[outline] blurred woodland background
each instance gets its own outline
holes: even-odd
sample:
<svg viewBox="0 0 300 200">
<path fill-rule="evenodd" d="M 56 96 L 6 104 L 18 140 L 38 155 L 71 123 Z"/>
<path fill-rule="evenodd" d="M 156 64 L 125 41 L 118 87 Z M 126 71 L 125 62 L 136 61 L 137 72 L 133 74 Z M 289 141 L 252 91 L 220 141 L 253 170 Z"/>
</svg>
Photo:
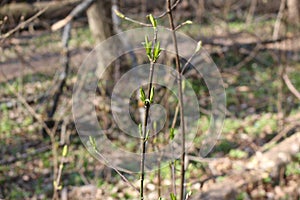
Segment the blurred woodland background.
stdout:
<svg viewBox="0 0 300 200">
<path fill-rule="evenodd" d="M 0 6 L 0 199 L 138 199 L 138 193 L 124 182 L 116 172 L 93 158 L 81 143 L 76 131 L 72 114 L 72 91 L 76 78 L 76 73 L 82 62 L 96 44 L 117 33 L 140 26 L 117 17 L 111 8 L 117 9 L 129 18 L 147 22 L 146 15 L 151 13 L 156 17 L 165 11 L 165 1 L 129 0 L 112 1 L 48 0 L 1 0 Z M 194 24 L 181 26 L 180 31 L 198 41 L 202 41 L 202 45 L 208 52 L 218 67 L 223 78 L 227 99 L 227 111 L 222 135 L 212 152 L 204 160 L 198 157 L 199 148 L 195 147 L 187 153 L 186 190 L 192 192 L 190 199 L 300 199 L 300 24 L 300 0 L 182 0 L 174 11 L 174 20 L 177 25 L 190 19 Z M 146 199 L 156 199 L 161 196 L 168 200 L 172 188 L 170 167 L 166 167 L 147 174 L 145 186 Z M 127 150 L 138 151 L 136 143 L 118 138 L 119 130 L 111 124 L 106 114 L 111 111 L 109 95 L 99 89 L 95 102 L 99 123 L 103 126 L 112 126 L 110 138 L 113 142 L 122 144 Z M 201 141 L 201 134 L 207 130 L 210 122 L 210 97 L 204 81 L 195 78 L 193 87 L 199 96 L 199 102 L 201 109 L 200 129 L 194 143 Z M 131 68 L 131 60 L 125 57 L 120 61 L 116 61 L 107 73 L 107 80 L 116 80 Z M 122 173 L 133 185 L 138 186 L 139 182 L 138 174 Z M 133 116 L 138 108 L 137 99 L 132 99 Z M 136 54 L 138 64 L 145 62 L 145 55 Z M 159 25 L 168 26 L 167 18 L 160 18 Z"/>
</svg>

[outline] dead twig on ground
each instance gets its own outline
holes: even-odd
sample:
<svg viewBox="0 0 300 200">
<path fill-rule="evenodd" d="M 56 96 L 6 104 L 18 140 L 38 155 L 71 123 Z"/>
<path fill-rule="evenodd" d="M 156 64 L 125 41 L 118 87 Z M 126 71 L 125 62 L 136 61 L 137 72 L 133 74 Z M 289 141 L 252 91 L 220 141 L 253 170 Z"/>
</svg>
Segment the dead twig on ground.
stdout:
<svg viewBox="0 0 300 200">
<path fill-rule="evenodd" d="M 36 19 L 45 12 L 48 8 L 49 7 L 46 7 L 44 8 L 38 12 L 33 16 L 23 22 L 20 23 L 14 28 L 3 35 L 0 35 L 0 43 L 1 45 L 4 41 L 6 39 L 12 35 L 16 32 L 22 29 L 23 29 L 30 23 Z"/>
<path fill-rule="evenodd" d="M 300 93 L 294 86 L 286 73 L 284 73 L 282 77 L 286 85 L 292 94 L 299 100 L 300 100 Z"/>
<path fill-rule="evenodd" d="M 278 141 L 287 136 L 288 133 L 297 127 L 300 126 L 300 122 L 298 121 L 293 123 L 292 123 L 284 127 L 283 130 L 282 130 L 278 133 L 277 133 L 275 137 L 270 140 L 272 141 L 270 141 L 259 149 L 259 151 L 263 152 L 267 150 L 276 144 Z"/>
</svg>

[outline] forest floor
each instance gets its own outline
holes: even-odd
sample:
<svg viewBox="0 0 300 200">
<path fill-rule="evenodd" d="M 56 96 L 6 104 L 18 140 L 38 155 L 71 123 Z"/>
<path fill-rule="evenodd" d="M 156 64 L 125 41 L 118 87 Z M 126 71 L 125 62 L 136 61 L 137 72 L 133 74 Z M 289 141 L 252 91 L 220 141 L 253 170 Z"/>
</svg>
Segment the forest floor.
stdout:
<svg viewBox="0 0 300 200">
<path fill-rule="evenodd" d="M 222 134 L 217 144 L 206 160 L 198 160 L 198 148 L 191 149 L 187 174 L 188 181 L 187 190 L 195 194 L 209 192 L 216 184 L 225 183 L 244 165 L 251 164 L 251 160 L 271 150 L 279 143 L 284 142 L 287 138 L 299 135 L 300 106 L 299 99 L 295 98 L 278 75 L 283 65 L 295 88 L 300 89 L 300 46 L 299 38 L 293 40 L 291 36 L 276 43 L 270 41 L 273 20 L 259 23 L 253 23 L 246 27 L 241 23 L 232 22 L 227 25 L 220 24 L 201 26 L 194 25 L 190 28 L 183 27 L 182 31 L 196 39 L 200 39 L 221 71 L 226 91 L 228 112 L 225 120 Z M 16 92 L 23 96 L 42 119 L 46 119 L 46 111 L 62 68 L 60 62 L 61 52 L 60 33 L 39 32 L 24 33 L 7 41 L 6 47 L 1 48 L 0 65 L 0 156 L 0 198 L 11 199 L 50 199 L 53 188 L 52 173 L 53 165 L 50 139 L 42 136 L 40 123 L 16 96 Z M 87 27 L 77 27 L 73 29 L 70 43 L 71 55 L 71 72 L 54 119 L 59 122 L 56 138 L 60 156 L 63 144 L 68 144 L 69 152 L 65 161 L 62 178 L 62 195 L 67 195 L 71 199 L 84 199 L 95 196 L 99 199 L 136 199 L 138 194 L 123 181 L 115 172 L 92 157 L 82 144 L 74 126 L 72 114 L 72 89 L 76 79 L 76 72 L 83 60 L 93 48 L 93 41 Z M 268 170 L 257 180 L 244 183 L 237 188 L 235 199 L 300 199 L 300 153 L 296 152 L 278 166 L 278 173 L 272 174 Z M 157 179 L 156 172 L 147 173 L 146 191 L 148 199 L 157 199 Z M 170 169 L 166 167 L 161 169 L 163 196 L 168 199 L 171 188 Z M 202 132 L 206 131 L 211 116 L 203 114 L 200 119 Z M 134 185 L 138 186 L 138 175 L 125 175 Z M 126 148 L 133 149 L 136 144 L 128 142 Z M 249 170 L 244 172 L 246 176 L 251 177 Z M 209 95 L 198 88 L 202 95 Z M 254 169 L 259 164 L 252 164 Z M 106 114 L 99 108 L 101 114 Z M 127 27 L 126 23 L 122 26 Z"/>
</svg>

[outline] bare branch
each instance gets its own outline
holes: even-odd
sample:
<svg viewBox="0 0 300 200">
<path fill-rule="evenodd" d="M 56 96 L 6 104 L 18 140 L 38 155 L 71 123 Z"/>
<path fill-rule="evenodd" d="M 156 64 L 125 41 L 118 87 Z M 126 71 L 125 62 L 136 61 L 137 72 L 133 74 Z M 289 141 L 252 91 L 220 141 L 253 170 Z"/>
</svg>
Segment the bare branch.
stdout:
<svg viewBox="0 0 300 200">
<path fill-rule="evenodd" d="M 14 28 L 6 33 L 2 36 L 0 36 L 1 41 L 0 43 L 3 43 L 4 40 L 9 37 L 17 31 L 23 29 L 30 23 L 33 21 L 45 12 L 48 8 L 49 7 L 46 7 L 44 8 L 38 12 L 36 14 L 25 21 L 20 23 Z"/>
<path fill-rule="evenodd" d="M 150 24 L 144 23 L 128 17 L 126 16 L 118 10 L 116 8 L 114 11 L 116 15 L 122 19 L 123 19 L 136 24 L 147 27 L 152 27 L 152 25 Z"/>
<path fill-rule="evenodd" d="M 182 0 L 177 0 L 170 9 L 160 15 L 154 18 L 158 19 L 161 18 L 165 16 L 170 12 L 176 8 L 177 6 L 181 1 Z"/>
<path fill-rule="evenodd" d="M 287 74 L 285 74 L 287 73 L 283 74 L 283 79 L 288 88 L 293 95 L 300 100 L 300 94 L 299 92 L 294 86 L 290 80 Z"/>
<path fill-rule="evenodd" d="M 176 34 L 173 17 L 172 14 L 172 8 L 175 6 L 171 7 L 171 1 L 167 0 L 167 8 L 166 8 L 169 20 L 170 27 L 172 31 L 172 38 L 174 46 L 175 52 L 175 57 L 176 69 L 178 73 L 177 79 L 177 83 L 179 92 L 179 100 L 180 120 L 181 132 L 182 136 L 181 141 L 182 142 L 181 147 L 181 171 L 180 196 L 180 200 L 184 199 L 185 170 L 185 125 L 184 118 L 183 97 L 182 86 L 181 71 L 179 55 L 177 40 Z"/>
</svg>

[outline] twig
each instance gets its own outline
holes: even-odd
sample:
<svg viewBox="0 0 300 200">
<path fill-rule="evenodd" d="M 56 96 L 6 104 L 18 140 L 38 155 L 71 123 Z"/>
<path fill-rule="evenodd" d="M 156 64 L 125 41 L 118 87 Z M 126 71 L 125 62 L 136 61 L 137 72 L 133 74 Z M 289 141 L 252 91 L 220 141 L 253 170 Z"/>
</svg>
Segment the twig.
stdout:
<svg viewBox="0 0 300 200">
<path fill-rule="evenodd" d="M 9 37 L 17 31 L 23 29 L 24 29 L 24 27 L 33 21 L 45 12 L 48 8 L 49 7 L 46 7 L 44 8 L 38 12 L 36 14 L 25 21 L 20 23 L 14 28 L 6 33 L 2 36 L 0 36 L 1 41 L 0 43 L 3 43 L 5 39 Z"/>
<path fill-rule="evenodd" d="M 261 47 L 261 43 L 257 43 L 257 44 L 253 50 L 241 61 L 234 66 L 233 66 L 231 70 L 233 69 L 238 70 L 254 59 L 259 52 L 259 51 Z"/>
<path fill-rule="evenodd" d="M 294 96 L 300 100 L 300 94 L 299 92 L 294 86 L 290 80 L 287 74 L 285 73 L 284 72 L 283 76 L 282 76 L 285 83 L 290 91 Z"/>
<path fill-rule="evenodd" d="M 60 81 L 58 85 L 58 88 L 54 95 L 53 102 L 51 109 L 48 112 L 48 118 L 51 119 L 54 115 L 56 111 L 61 94 L 62 96 L 63 89 L 65 85 L 69 70 L 69 56 L 70 58 L 68 44 L 69 43 L 71 27 L 71 23 L 69 23 L 65 26 L 62 38 L 63 47 L 62 58 L 62 64 L 64 68 L 64 70 L 60 76 Z"/>
<path fill-rule="evenodd" d="M 259 149 L 259 151 L 263 152 L 267 150 L 277 143 L 280 139 L 284 138 L 289 132 L 295 128 L 295 127 L 300 126 L 300 124 L 297 120 L 297 122 L 292 123 L 287 126 L 281 131 L 278 133 L 277 133 L 275 137 L 270 140 L 272 141 L 270 141 Z"/>
<path fill-rule="evenodd" d="M 124 176 L 117 168 L 112 165 L 109 165 L 109 163 L 105 157 L 99 152 L 97 148 L 94 148 L 95 153 L 103 159 L 106 164 L 110 167 L 119 175 L 120 175 L 120 176 L 125 183 L 126 183 L 131 187 L 138 192 L 140 191 Z"/>
<path fill-rule="evenodd" d="M 276 40 L 278 37 L 281 23 L 282 17 L 283 19 L 283 14 L 285 6 L 285 4 L 286 0 L 281 0 L 280 6 L 277 17 L 275 22 L 273 34 L 273 40 Z"/>
<path fill-rule="evenodd" d="M 246 18 L 246 23 L 247 25 L 250 24 L 253 18 L 254 13 L 257 5 L 257 0 L 252 0 L 250 6 L 249 11 Z"/>
<path fill-rule="evenodd" d="M 194 52 L 192 56 L 190 57 L 182 68 L 181 75 L 183 75 L 185 71 L 185 70 L 189 65 L 192 59 L 193 59 L 197 52 Z"/>
<path fill-rule="evenodd" d="M 136 24 L 147 27 L 152 27 L 152 25 L 150 24 L 144 23 L 128 17 L 126 16 L 118 10 L 116 9 L 114 9 L 115 14 L 122 19 L 123 19 Z"/>
<path fill-rule="evenodd" d="M 150 103 L 146 101 L 144 107 L 145 105 L 145 112 L 144 117 L 142 135 L 141 140 L 141 162 L 140 167 L 141 173 L 140 192 L 140 199 L 143 200 L 144 198 L 144 186 L 145 166 L 145 155 L 146 151 L 147 135 L 147 130 L 148 122 L 150 107 L 151 104 Z M 150 69 L 148 81 L 149 82 L 147 94 L 147 99 L 150 99 L 152 87 L 153 77 L 154 67 L 156 60 L 157 59 L 151 59 L 150 62 Z M 154 48 L 157 42 L 157 29 L 158 28 L 154 27 L 154 31 L 153 48 Z"/>
<path fill-rule="evenodd" d="M 177 0 L 172 6 L 170 9 L 160 15 L 154 18 L 158 19 L 163 17 L 170 13 L 173 9 L 174 10 L 181 1 L 182 0 Z"/>
<path fill-rule="evenodd" d="M 186 21 L 178 25 L 175 29 L 175 31 L 176 31 L 185 25 L 192 24 L 193 22 L 189 20 Z"/>
<path fill-rule="evenodd" d="M 181 141 L 182 141 L 181 148 L 181 174 L 180 193 L 180 200 L 183 200 L 184 196 L 185 173 L 185 128 L 184 115 L 183 100 L 182 87 L 181 72 L 180 61 L 179 57 L 177 40 L 174 23 L 172 13 L 171 5 L 171 1 L 167 0 L 167 15 L 168 13 L 170 27 L 172 31 L 172 39 L 174 44 L 175 52 L 175 57 L 176 69 L 178 73 L 177 82 L 179 93 L 179 102 L 180 118 L 181 132 L 182 136 Z"/>
<path fill-rule="evenodd" d="M 176 186 L 176 177 L 175 168 L 175 164 L 174 160 L 173 160 L 172 160 L 171 165 L 171 173 L 172 185 L 172 189 L 175 196 L 177 195 Z M 172 123 L 171 128 L 174 129 L 175 127 L 176 122 L 177 120 L 179 109 L 179 104 L 177 104 L 175 111 L 174 117 Z M 174 150 L 173 142 L 171 146 L 172 152 L 172 159 L 175 159 L 173 158 L 175 157 L 174 154 L 175 151 Z"/>
</svg>

